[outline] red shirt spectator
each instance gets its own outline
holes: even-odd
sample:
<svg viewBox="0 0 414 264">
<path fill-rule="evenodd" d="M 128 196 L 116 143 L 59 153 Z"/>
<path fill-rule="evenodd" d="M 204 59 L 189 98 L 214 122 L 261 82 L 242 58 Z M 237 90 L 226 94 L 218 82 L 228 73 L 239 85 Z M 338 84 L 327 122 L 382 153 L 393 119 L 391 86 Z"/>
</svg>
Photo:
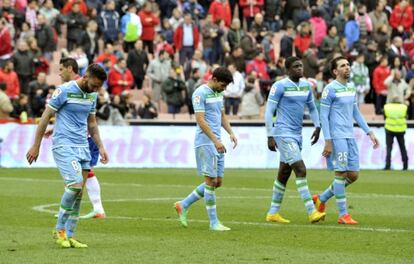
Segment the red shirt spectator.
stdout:
<svg viewBox="0 0 414 264">
<path fill-rule="evenodd" d="M 405 0 L 395 6 L 391 14 L 390 19 L 390 24 L 393 29 L 397 29 L 399 26 L 403 26 L 404 30 L 404 31 L 409 32 L 411 27 L 412 27 L 414 19 L 413 18 L 413 11 L 407 0 L 406 2 Z"/>
<path fill-rule="evenodd" d="M 118 63 L 109 71 L 108 76 L 108 85 L 112 95 L 120 95 L 123 91 L 128 91 L 133 87 L 134 83 L 134 79 L 132 73 L 127 67 L 127 65 L 125 59 L 119 59 Z"/>
<path fill-rule="evenodd" d="M 226 27 L 229 28 L 231 24 L 232 17 L 231 16 L 231 11 L 230 6 L 227 0 L 217 0 L 213 2 L 212 2 L 209 9 L 208 13 L 212 14 L 214 23 L 218 20 L 224 20 L 225 24 Z"/>
<path fill-rule="evenodd" d="M 376 67 L 373 73 L 373 86 L 374 90 L 377 95 L 386 95 L 387 93 L 387 88 L 384 83 L 385 79 L 389 76 L 391 72 L 389 67 L 388 66 L 388 61 L 385 57 L 381 60 L 381 64 Z"/>
<path fill-rule="evenodd" d="M 14 66 L 12 61 L 8 61 L 2 70 L 1 68 L 0 71 L 0 82 L 4 82 L 6 85 L 6 92 L 7 96 L 13 99 L 17 99 L 19 97 L 20 93 L 20 85 L 19 80 L 17 74 L 14 70 Z"/>
<path fill-rule="evenodd" d="M 78 3 L 79 3 L 80 12 L 85 16 L 87 15 L 87 11 L 88 9 L 86 3 L 82 0 L 69 0 L 62 9 L 62 13 L 63 15 L 67 15 L 72 9 L 73 4 Z"/>
<path fill-rule="evenodd" d="M 264 54 L 260 52 L 256 56 L 250 63 L 246 65 L 246 73 L 247 75 L 253 72 L 254 71 L 259 79 L 265 80 L 269 80 L 270 78 L 268 74 L 267 68 L 267 64 L 265 60 L 264 59 Z"/>
<path fill-rule="evenodd" d="M 146 4 L 144 9 L 137 14 L 140 18 L 142 26 L 142 31 L 141 40 L 146 41 L 154 41 L 155 35 L 155 28 L 160 22 L 159 18 L 151 11 L 151 4 L 149 1 L 148 4 Z"/>
<path fill-rule="evenodd" d="M 294 42 L 294 44 L 296 52 L 299 57 L 301 57 L 304 52 L 308 49 L 312 41 L 311 36 L 312 35 L 307 34 L 301 35 L 303 34 L 299 34 L 295 37 Z"/>
<path fill-rule="evenodd" d="M 246 17 L 253 17 L 258 13 L 260 13 L 262 8 L 264 4 L 264 0 L 240 0 L 239 3 L 240 7 L 244 8 L 243 9 L 243 16 Z"/>
<path fill-rule="evenodd" d="M 181 50 L 181 49 L 183 46 L 183 34 L 184 36 L 183 24 L 181 24 L 176 30 L 174 33 L 174 43 L 176 50 L 177 51 Z M 193 43 L 194 49 L 197 49 L 199 42 L 199 32 L 198 28 L 194 23 L 192 27 L 193 29 Z"/>
<path fill-rule="evenodd" d="M 105 59 L 109 59 L 111 61 L 111 65 L 115 65 L 116 64 L 118 59 L 114 54 L 114 49 L 112 45 L 113 44 L 107 43 L 105 47 L 104 53 L 101 54 L 96 57 L 95 62 L 98 63 L 102 63 Z"/>
<path fill-rule="evenodd" d="M 13 52 L 13 47 L 12 47 L 10 31 L 8 29 L 4 20 L 1 20 L 0 23 L 0 44 L 1 42 L 0 49 L 0 58 L 5 59 L 6 59 L 10 58 Z"/>
</svg>

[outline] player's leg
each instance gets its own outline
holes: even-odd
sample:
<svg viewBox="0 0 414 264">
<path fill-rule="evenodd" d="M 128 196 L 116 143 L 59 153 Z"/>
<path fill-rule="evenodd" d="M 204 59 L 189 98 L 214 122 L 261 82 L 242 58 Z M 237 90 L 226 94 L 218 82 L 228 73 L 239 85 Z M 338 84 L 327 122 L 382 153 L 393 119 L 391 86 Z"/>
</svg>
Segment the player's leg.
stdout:
<svg viewBox="0 0 414 264">
<path fill-rule="evenodd" d="M 270 222 L 289 223 L 290 221 L 282 217 L 279 212 L 285 191 L 287 182 L 293 169 L 286 163 L 280 162 L 279 166 L 278 175 L 274 182 L 272 198 L 271 205 L 268 212 L 266 217 L 266 221 Z"/>
<path fill-rule="evenodd" d="M 56 242 L 65 248 L 70 247 L 70 244 L 66 234 L 66 225 L 70 217 L 73 213 L 75 203 L 79 195 L 82 191 L 83 181 L 81 169 L 76 153 L 69 147 L 60 147 L 53 149 L 53 156 L 62 177 L 63 177 L 65 184 L 65 190 L 62 196 L 55 231 Z"/>
<path fill-rule="evenodd" d="M 404 136 L 405 132 L 404 133 L 400 133 L 395 137 L 397 137 L 397 141 L 399 145 L 400 150 L 403 164 L 403 170 L 407 170 L 408 168 L 408 157 L 406 148 L 405 144 L 405 140 Z"/>
<path fill-rule="evenodd" d="M 386 130 L 385 129 L 386 135 L 386 164 L 384 169 L 386 170 L 390 170 L 391 168 L 391 155 L 393 144 L 394 137 L 394 133 L 390 132 Z"/>
<path fill-rule="evenodd" d="M 101 198 L 101 191 L 99 182 L 96 176 L 94 171 L 91 169 L 91 171 L 89 171 L 88 176 L 86 182 L 86 189 L 90 200 L 93 206 L 93 211 L 85 215 L 80 217 L 81 219 L 96 218 L 104 218 L 106 217 Z"/>
</svg>

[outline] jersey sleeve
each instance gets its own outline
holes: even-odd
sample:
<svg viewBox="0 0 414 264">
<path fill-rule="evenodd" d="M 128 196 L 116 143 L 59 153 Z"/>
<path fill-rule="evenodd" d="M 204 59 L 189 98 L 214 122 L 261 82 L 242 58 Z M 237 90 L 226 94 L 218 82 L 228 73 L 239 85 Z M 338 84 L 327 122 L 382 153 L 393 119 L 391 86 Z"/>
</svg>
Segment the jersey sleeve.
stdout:
<svg viewBox="0 0 414 264">
<path fill-rule="evenodd" d="M 333 90 L 329 88 L 329 86 L 323 90 L 323 91 L 321 99 L 320 108 L 320 118 L 322 129 L 324 136 L 325 140 L 331 139 L 330 130 L 329 117 L 330 109 L 334 99 L 335 95 Z"/>
<path fill-rule="evenodd" d="M 48 104 L 48 108 L 49 107 L 55 111 L 59 111 L 60 108 L 66 103 L 67 99 L 67 93 L 63 86 L 61 86 L 57 88 L 52 95 L 51 99 Z"/>
<path fill-rule="evenodd" d="M 271 88 L 268 98 L 266 106 L 265 115 L 265 119 L 267 136 L 271 136 L 273 127 L 274 126 L 273 117 L 276 111 L 277 111 L 277 107 L 280 100 L 284 93 L 284 89 L 283 86 L 278 83 L 275 83 Z"/>
<path fill-rule="evenodd" d="M 205 108 L 206 100 L 205 96 L 200 90 L 198 91 L 196 90 L 193 95 L 192 98 L 192 102 L 194 110 L 194 112 L 205 112 Z"/>
<path fill-rule="evenodd" d="M 313 92 L 311 86 L 310 87 L 309 92 L 306 104 L 309 110 L 310 114 L 310 116 L 315 126 L 316 127 L 320 127 L 320 121 L 319 116 L 314 100 Z"/>
<path fill-rule="evenodd" d="M 91 106 L 90 113 L 91 114 L 96 114 L 96 110 L 97 98 L 97 94 L 95 93 L 91 96 L 93 96 L 92 101 L 93 99 L 93 102 Z"/>
</svg>

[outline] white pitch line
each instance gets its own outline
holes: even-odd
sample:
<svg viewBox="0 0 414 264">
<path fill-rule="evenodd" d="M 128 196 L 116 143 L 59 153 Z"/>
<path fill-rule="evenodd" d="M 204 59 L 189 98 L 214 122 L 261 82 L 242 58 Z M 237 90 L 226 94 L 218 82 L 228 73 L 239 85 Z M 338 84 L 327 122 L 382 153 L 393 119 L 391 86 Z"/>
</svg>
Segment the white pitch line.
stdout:
<svg viewBox="0 0 414 264">
<path fill-rule="evenodd" d="M 191 185 L 157 184 L 147 184 L 125 183 L 116 183 L 100 182 L 101 185 L 106 186 L 116 186 L 139 187 L 158 187 L 163 188 L 167 187 L 172 188 L 186 188 L 193 189 L 195 185 Z M 387 194 L 373 193 L 357 193 L 347 192 L 347 196 L 348 195 L 353 198 L 384 198 L 407 199 L 414 199 L 414 195 Z M 41 179 L 33 178 L 25 178 L 15 177 L 17 178 L 9 177 L 0 177 L 0 180 L 11 181 L 39 182 L 59 183 L 63 184 L 62 180 Z M 221 187 L 220 189 L 226 190 L 245 191 L 262 191 L 272 193 L 272 186 L 269 186 L 269 188 L 260 188 L 238 187 Z M 323 190 L 311 190 L 315 193 L 321 193 Z M 286 190 L 286 192 L 290 192 L 297 193 L 297 190 Z"/>
<path fill-rule="evenodd" d="M 239 225 L 262 226 L 270 227 L 275 228 L 312 228 L 325 229 L 342 230 L 363 231 L 367 232 L 390 233 L 413 233 L 413 230 L 402 229 L 384 228 L 365 227 L 345 226 L 319 225 L 315 225 L 286 224 L 276 224 L 256 222 L 232 221 L 225 221 L 229 224 Z M 107 216 L 106 219 L 130 220 L 153 221 L 162 221 L 167 222 L 178 221 L 174 218 L 153 218 L 139 217 L 117 216 Z M 48 208 L 55 206 L 59 206 L 59 203 L 51 203 L 53 204 L 48 204 L 31 207 L 35 211 L 45 213 L 56 214 L 57 210 L 52 210 Z M 175 200 L 180 198 L 172 197 L 167 197 L 163 198 L 144 198 L 132 199 L 129 201 L 154 201 Z M 193 219 L 188 222 L 206 223 L 210 222 L 206 220 Z M 125 201 L 128 199 L 119 199 L 115 200 L 108 200 L 105 202 L 114 202 Z M 231 197 L 222 197 L 225 198 L 233 198 Z"/>
</svg>

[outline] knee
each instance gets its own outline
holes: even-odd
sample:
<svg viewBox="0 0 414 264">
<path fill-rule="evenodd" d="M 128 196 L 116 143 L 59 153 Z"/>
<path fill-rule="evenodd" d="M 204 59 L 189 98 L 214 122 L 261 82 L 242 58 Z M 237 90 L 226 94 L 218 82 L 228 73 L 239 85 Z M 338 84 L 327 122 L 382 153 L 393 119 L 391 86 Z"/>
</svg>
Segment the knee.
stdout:
<svg viewBox="0 0 414 264">
<path fill-rule="evenodd" d="M 347 175 L 347 179 L 349 184 L 351 184 L 356 181 L 357 181 L 357 180 L 359 176 L 357 172 L 349 172 Z"/>
<path fill-rule="evenodd" d="M 306 167 L 302 165 L 298 165 L 300 166 L 295 166 L 294 169 L 296 176 L 297 177 L 306 177 Z"/>
<path fill-rule="evenodd" d="M 218 188 L 222 186 L 222 181 L 220 178 L 216 180 L 215 188 Z"/>
</svg>

